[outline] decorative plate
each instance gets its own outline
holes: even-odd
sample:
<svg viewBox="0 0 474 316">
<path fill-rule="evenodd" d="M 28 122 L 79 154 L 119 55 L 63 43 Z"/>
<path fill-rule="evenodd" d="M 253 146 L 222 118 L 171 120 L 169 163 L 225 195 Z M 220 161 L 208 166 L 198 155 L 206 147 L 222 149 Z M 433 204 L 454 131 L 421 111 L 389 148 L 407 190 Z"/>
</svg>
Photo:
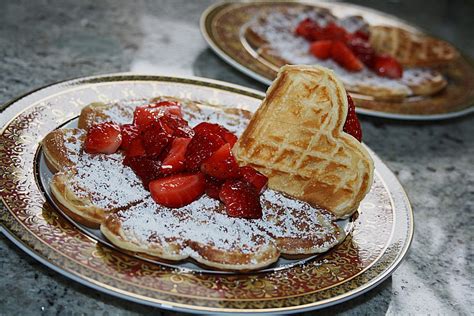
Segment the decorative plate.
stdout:
<svg viewBox="0 0 474 316">
<path fill-rule="evenodd" d="M 402 187 L 395 177 L 376 155 L 372 153 L 376 168 L 374 185 L 351 221 L 351 232 L 344 242 L 329 252 L 300 264 L 247 274 L 195 271 L 178 266 L 158 264 L 115 250 L 64 217 L 47 199 L 42 183 L 40 142 L 45 135 L 54 129 L 74 121 L 84 106 L 94 101 L 111 102 L 154 97 L 164 95 L 187 98 L 200 102 L 255 111 L 264 95 L 259 92 L 234 85 L 203 79 L 118 74 L 78 79 L 47 86 L 11 101 L 0 117 L 0 124 L 4 125 L 0 138 L 0 182 L 2 203 L 0 213 L 2 228 L 6 236 L 27 253 L 51 268 L 76 281 L 98 290 L 126 299 L 167 309 L 195 312 L 293 312 L 315 309 L 338 303 L 364 293 L 386 279 L 397 267 L 408 250 L 413 234 L 413 217 L 410 205 Z"/>
<path fill-rule="evenodd" d="M 307 3 L 296 1 L 251 1 L 242 3 L 226 2 L 216 4 L 208 8 L 201 16 L 201 31 L 205 39 L 216 54 L 235 68 L 263 83 L 270 84 L 276 76 L 279 67 L 257 53 L 247 41 L 245 37 L 245 31 L 248 23 L 263 10 L 277 6 L 284 8 L 295 7 L 322 7 L 330 9 L 335 16 L 340 17 L 351 15 L 362 15 L 369 24 L 379 24 L 395 26 L 414 32 L 421 32 L 421 30 L 393 16 L 371 9 L 351 4 L 330 2 Z M 435 120 L 452 118 L 474 112 L 474 62 L 463 57 L 459 58 L 440 70 L 448 81 L 447 87 L 437 94 L 425 97 L 417 96 L 408 97 L 400 102 L 392 102 L 375 100 L 371 97 L 358 94 L 351 94 L 356 102 L 358 113 L 380 117 L 410 120 Z"/>
</svg>

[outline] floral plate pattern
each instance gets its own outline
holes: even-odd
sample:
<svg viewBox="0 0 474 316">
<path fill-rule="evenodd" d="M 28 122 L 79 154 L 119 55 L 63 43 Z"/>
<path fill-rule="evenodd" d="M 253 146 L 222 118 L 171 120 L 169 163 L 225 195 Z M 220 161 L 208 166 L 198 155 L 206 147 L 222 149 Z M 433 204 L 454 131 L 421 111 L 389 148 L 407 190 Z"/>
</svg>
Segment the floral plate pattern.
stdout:
<svg viewBox="0 0 474 316">
<path fill-rule="evenodd" d="M 0 136 L 0 182 L 2 202 L 0 212 L 2 230 L 8 238 L 29 254 L 46 265 L 72 279 L 98 290 L 127 299 L 163 308 L 191 312 L 292 312 L 315 309 L 334 304 L 361 294 L 380 283 L 394 271 L 408 250 L 413 234 L 413 216 L 409 202 L 398 180 L 373 152 L 376 170 L 374 185 L 353 219 L 353 230 L 343 243 L 327 253 L 307 263 L 276 271 L 239 274 L 198 273 L 184 269 L 151 263 L 110 248 L 85 234 L 49 204 L 41 189 L 38 168 L 40 142 L 47 133 L 77 117 L 84 106 L 95 101 L 105 102 L 149 98 L 162 95 L 175 96 L 212 104 L 255 111 L 264 95 L 254 90 L 205 79 L 118 74 L 77 79 L 56 84 L 42 88 L 9 102 L 0 118 L 0 123 L 4 126 Z"/>
</svg>

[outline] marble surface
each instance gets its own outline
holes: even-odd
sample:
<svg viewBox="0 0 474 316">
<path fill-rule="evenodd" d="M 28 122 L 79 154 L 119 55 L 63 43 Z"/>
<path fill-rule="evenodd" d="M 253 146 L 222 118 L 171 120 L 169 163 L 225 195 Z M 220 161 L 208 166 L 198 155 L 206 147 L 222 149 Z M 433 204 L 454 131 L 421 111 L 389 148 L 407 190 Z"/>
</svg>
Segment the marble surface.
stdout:
<svg viewBox="0 0 474 316">
<path fill-rule="evenodd" d="M 203 76 L 232 82 L 259 89 L 266 88 L 228 66 L 208 49 L 199 32 L 198 25 L 200 14 L 212 1 L 133 1 L 120 0 L 52 1 L 2 0 L 0 6 L 0 103 L 36 87 L 67 78 L 106 73 L 126 71 Z M 463 118 L 441 122 L 416 123 L 361 117 L 365 141 L 399 177 L 413 204 L 416 225 L 414 241 L 407 257 L 393 276 L 365 295 L 313 314 L 373 315 L 392 314 L 473 314 L 474 310 L 472 228 L 474 209 L 474 115 Z M 121 300 L 77 284 L 42 265 L 24 253 L 0 234 L 0 315 L 33 315 L 42 314 L 75 315 L 90 314 L 99 315 L 176 314 Z M 474 38 L 471 34 L 473 25 L 474 5 L 467 1 L 456 0 L 431 2 L 427 6 L 425 1 L 373 1 L 356 2 L 397 14 L 433 33 L 451 41 L 469 55 L 474 57 Z"/>
</svg>

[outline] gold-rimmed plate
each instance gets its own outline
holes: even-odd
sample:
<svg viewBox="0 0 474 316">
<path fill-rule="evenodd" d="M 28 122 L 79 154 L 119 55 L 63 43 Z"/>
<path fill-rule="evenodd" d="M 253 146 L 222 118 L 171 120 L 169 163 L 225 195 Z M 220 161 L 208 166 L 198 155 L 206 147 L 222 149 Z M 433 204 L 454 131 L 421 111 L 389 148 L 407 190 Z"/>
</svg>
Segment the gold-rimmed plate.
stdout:
<svg viewBox="0 0 474 316">
<path fill-rule="evenodd" d="M 245 33 L 248 24 L 263 11 L 278 7 L 282 9 L 293 8 L 321 7 L 330 9 L 333 14 L 338 17 L 343 17 L 351 15 L 361 15 L 370 24 L 395 26 L 413 32 L 421 32 L 420 29 L 394 16 L 372 9 L 356 5 L 338 2 L 272 1 L 247 1 L 243 2 L 228 2 L 218 3 L 208 8 L 201 16 L 201 31 L 204 38 L 215 53 L 235 68 L 265 84 L 270 84 L 276 76 L 279 67 L 272 60 L 268 60 L 256 51 L 247 41 Z M 448 84 L 442 91 L 431 96 L 414 96 L 405 98 L 400 101 L 387 101 L 375 100 L 372 96 L 351 93 L 357 105 L 356 111 L 362 114 L 380 117 L 407 120 L 436 120 L 447 119 L 464 115 L 474 112 L 474 63 L 469 59 L 461 56 L 448 65 L 438 69 L 446 79 Z"/>
<path fill-rule="evenodd" d="M 91 287 L 126 299 L 167 309 L 195 312 L 265 312 L 269 313 L 311 310 L 341 302 L 361 294 L 379 284 L 395 270 L 408 250 L 413 234 L 413 217 L 409 202 L 398 180 L 372 151 L 376 169 L 374 185 L 353 219 L 352 232 L 344 242 L 329 252 L 305 263 L 274 271 L 240 274 L 198 273 L 177 267 L 152 263 L 113 249 L 86 234 L 63 216 L 47 199 L 41 189 L 41 175 L 38 171 L 40 142 L 46 134 L 77 117 L 84 106 L 95 101 L 106 102 L 156 97 L 162 95 L 174 96 L 226 107 L 255 110 L 263 97 L 262 93 L 234 85 L 198 78 L 182 78 L 120 74 L 77 79 L 52 85 L 35 91 L 10 102 L 0 117 L 3 128 L 0 138 L 0 159 L 2 196 L 1 213 L 2 230 L 8 238 L 29 254 L 46 265 L 72 279 Z"/>
</svg>

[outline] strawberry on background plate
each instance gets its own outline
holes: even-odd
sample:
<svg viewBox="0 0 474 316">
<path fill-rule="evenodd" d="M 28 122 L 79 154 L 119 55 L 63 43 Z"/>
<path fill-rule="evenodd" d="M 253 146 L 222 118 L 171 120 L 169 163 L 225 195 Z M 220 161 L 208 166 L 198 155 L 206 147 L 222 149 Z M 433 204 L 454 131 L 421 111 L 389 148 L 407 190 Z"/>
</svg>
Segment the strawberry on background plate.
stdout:
<svg viewBox="0 0 474 316">
<path fill-rule="evenodd" d="M 347 70 L 356 72 L 362 70 L 363 66 L 362 62 L 358 59 L 350 49 L 341 41 L 335 41 L 331 48 L 331 56 L 336 62 Z"/>
<path fill-rule="evenodd" d="M 86 138 L 84 145 L 84 149 L 87 153 L 94 154 L 98 153 L 111 154 L 116 152 L 120 146 L 122 141 L 122 138 L 120 126 L 114 123 L 110 122 L 101 123 L 95 124 L 88 130 Z"/>
<path fill-rule="evenodd" d="M 401 78 L 403 75 L 403 69 L 401 65 L 397 60 L 392 57 L 385 55 L 381 55 L 379 56 L 375 56 L 373 63 L 373 69 L 377 74 L 381 76 L 390 78 L 395 79 Z"/>
<path fill-rule="evenodd" d="M 347 94 L 348 104 L 348 110 L 345 123 L 343 129 L 343 131 L 351 135 L 355 138 L 360 142 L 362 141 L 362 133 L 361 126 L 356 114 L 355 110 L 355 106 L 353 101 L 349 94 Z"/>
<path fill-rule="evenodd" d="M 331 49 L 333 41 L 331 40 L 322 40 L 318 41 L 312 42 L 309 49 L 311 54 L 320 59 L 324 60 L 330 57 L 331 55 Z"/>
<path fill-rule="evenodd" d="M 251 184 L 244 180 L 228 179 L 223 185 L 219 194 L 220 199 L 226 207 L 227 216 L 252 219 L 262 218 L 262 209 L 258 192 L 256 190 Z"/>
<path fill-rule="evenodd" d="M 195 174 L 179 174 L 155 180 L 149 183 L 149 188 L 152 198 L 159 204 L 167 207 L 174 208 L 181 207 L 191 203 L 201 196 L 205 190 L 205 176 L 201 173 L 197 173 Z"/>
</svg>

